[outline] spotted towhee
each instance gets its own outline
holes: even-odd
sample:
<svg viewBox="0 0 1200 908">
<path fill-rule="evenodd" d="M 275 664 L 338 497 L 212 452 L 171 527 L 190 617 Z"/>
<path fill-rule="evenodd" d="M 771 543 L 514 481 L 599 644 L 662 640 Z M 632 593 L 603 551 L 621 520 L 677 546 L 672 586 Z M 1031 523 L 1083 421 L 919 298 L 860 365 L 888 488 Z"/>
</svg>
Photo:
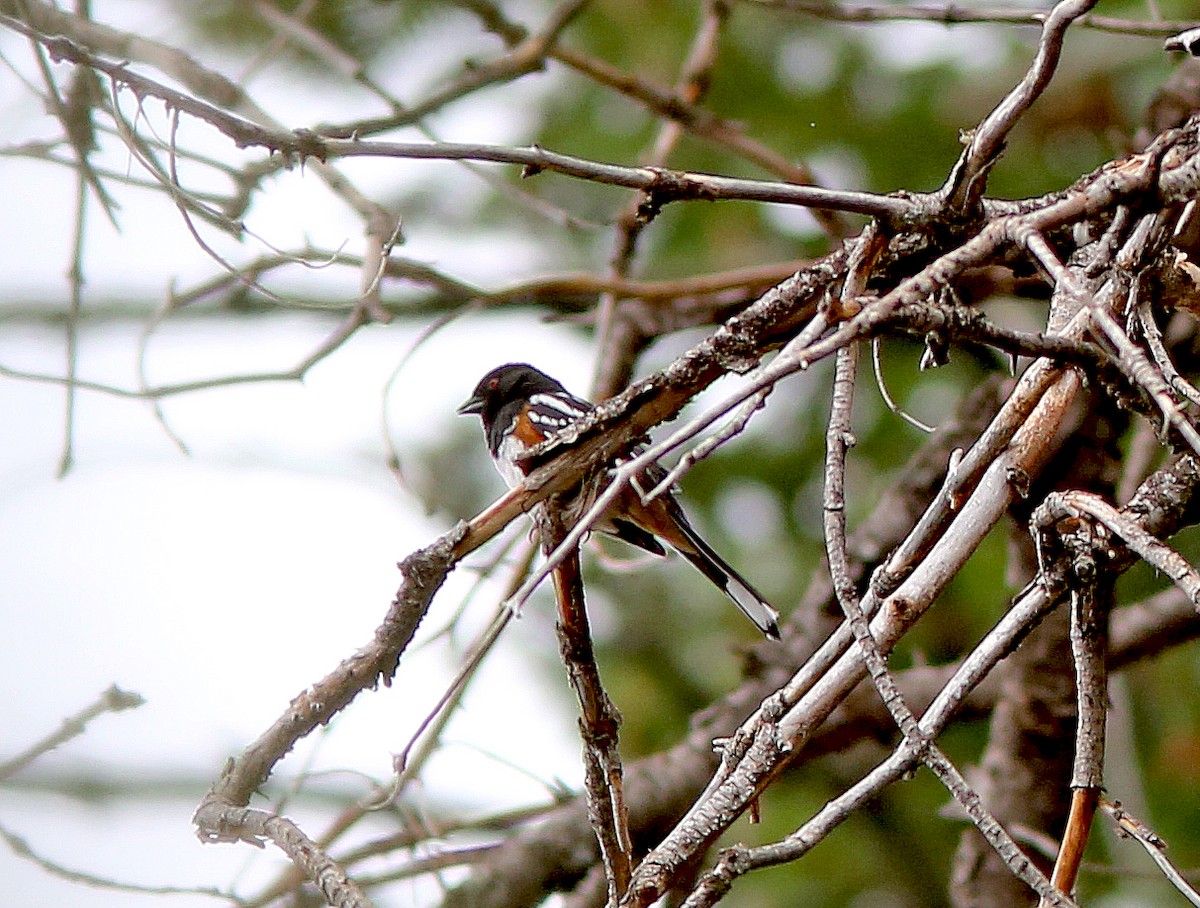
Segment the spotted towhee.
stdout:
<svg viewBox="0 0 1200 908">
<path fill-rule="evenodd" d="M 520 459 L 526 450 L 594 408 L 592 404 L 569 393 L 560 383 L 527 364 L 507 364 L 490 371 L 479 383 L 470 398 L 458 408 L 458 413 L 480 415 L 489 448 L 498 470 L 510 488 L 522 483 L 527 472 Z M 677 501 L 668 493 L 645 503 L 638 489 L 626 486 L 593 527 L 654 554 L 665 555 L 664 542 L 671 546 L 725 593 L 766 636 L 778 639 L 777 612 L 697 534 Z M 641 487 L 647 490 L 659 484 L 667 474 L 656 464 L 647 467 L 639 478 Z"/>
</svg>

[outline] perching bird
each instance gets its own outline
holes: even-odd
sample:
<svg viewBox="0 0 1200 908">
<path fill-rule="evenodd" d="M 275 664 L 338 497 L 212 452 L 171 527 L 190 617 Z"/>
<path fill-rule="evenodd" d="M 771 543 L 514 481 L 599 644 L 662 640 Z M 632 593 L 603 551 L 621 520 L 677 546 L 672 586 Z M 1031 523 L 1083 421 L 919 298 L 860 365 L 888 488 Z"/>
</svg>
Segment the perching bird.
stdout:
<svg viewBox="0 0 1200 908">
<path fill-rule="evenodd" d="M 530 365 L 517 363 L 500 366 L 486 374 L 457 413 L 480 415 L 489 449 L 497 468 L 510 488 L 522 484 L 526 473 L 520 457 L 551 434 L 594 409 L 594 405 L 569 393 L 560 383 Z M 664 542 L 676 550 L 728 596 L 741 611 L 768 637 L 779 639 L 778 612 L 699 536 L 672 495 L 666 494 L 644 503 L 638 489 L 625 487 L 593 527 L 651 553 L 665 556 Z M 642 473 L 644 489 L 658 485 L 667 474 L 655 463 Z"/>
</svg>

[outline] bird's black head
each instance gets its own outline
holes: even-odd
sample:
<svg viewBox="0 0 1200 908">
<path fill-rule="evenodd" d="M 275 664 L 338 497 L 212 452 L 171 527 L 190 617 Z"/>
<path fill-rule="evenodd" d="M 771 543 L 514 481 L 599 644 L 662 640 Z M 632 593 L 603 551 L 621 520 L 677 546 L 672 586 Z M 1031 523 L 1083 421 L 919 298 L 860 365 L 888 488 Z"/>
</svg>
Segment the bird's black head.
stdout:
<svg viewBox="0 0 1200 908">
<path fill-rule="evenodd" d="M 469 399 L 456 410 L 461 415 L 477 414 L 481 416 L 486 427 L 494 423 L 501 409 L 512 403 L 526 400 L 535 394 L 564 392 L 563 385 L 530 365 L 521 363 L 511 363 L 495 368 L 482 378 Z"/>
</svg>

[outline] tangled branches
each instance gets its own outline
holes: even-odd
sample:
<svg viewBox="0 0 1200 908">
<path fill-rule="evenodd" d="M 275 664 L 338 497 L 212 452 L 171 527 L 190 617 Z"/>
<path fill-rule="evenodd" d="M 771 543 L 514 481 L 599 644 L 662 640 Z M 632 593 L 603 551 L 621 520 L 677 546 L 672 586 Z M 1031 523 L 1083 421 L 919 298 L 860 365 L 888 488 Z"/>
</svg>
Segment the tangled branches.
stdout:
<svg viewBox="0 0 1200 908">
<path fill-rule="evenodd" d="M 514 612 L 552 575 L 560 607 L 561 648 L 581 707 L 587 790 L 516 821 L 519 830 L 447 851 L 443 861 L 413 858 L 403 872 L 414 876 L 465 866 L 444 895 L 444 905 L 529 906 L 557 889 L 574 905 L 648 906 L 669 895 L 690 908 L 717 904 L 751 872 L 801 860 L 871 801 L 923 767 L 929 769 L 971 825 L 955 854 L 951 897 L 956 904 L 1073 904 L 1082 856 L 1096 817 L 1109 816 L 1161 858 L 1155 833 L 1122 810 L 1104 771 L 1109 673 L 1171 644 L 1163 628 L 1194 628 L 1200 576 L 1167 538 L 1194 522 L 1200 446 L 1185 340 L 1196 293 L 1194 200 L 1200 192 L 1200 114 L 1175 117 L 1137 145 L 1053 193 L 1014 200 L 988 194 L 989 180 L 1012 138 L 1057 77 L 1066 36 L 1081 26 L 1134 35 L 1171 27 L 1096 18 L 1091 0 L 1062 0 L 1036 21 L 1041 35 L 1024 75 L 971 130 L 937 190 L 882 193 L 821 187 L 810 173 L 703 106 L 736 3 L 706 2 L 674 89 L 571 49 L 564 37 L 589 3 L 560 2 L 537 30 L 515 24 L 490 2 L 457 2 L 506 48 L 406 105 L 355 73 L 392 111 L 386 116 L 292 129 L 274 121 L 231 81 L 216 79 L 181 50 L 130 36 L 36 0 L 0 4 L 0 25 L 28 40 L 47 68 L 61 61 L 106 83 L 87 117 L 105 117 L 155 189 L 168 196 L 223 274 L 174 298 L 161 317 L 236 289 L 286 307 L 291 302 L 265 286 L 276 268 L 326 259 L 357 270 L 358 288 L 333 333 L 294 369 L 127 389 L 66 377 L 1 366 L 0 375 L 155 400 L 219 384 L 299 378 L 370 323 L 529 304 L 591 324 L 601 405 L 531 453 L 526 484 L 401 561 L 402 585 L 371 641 L 305 690 L 222 772 L 194 816 L 202 840 L 277 845 L 295 866 L 247 904 L 269 905 L 306 876 L 333 906 L 370 903 L 354 864 L 434 837 L 418 832 L 335 856 L 336 839 L 370 812 L 371 804 L 348 809 L 323 837 L 249 802 L 299 740 L 338 715 L 362 692 L 391 681 L 449 573 L 526 512 L 540 510 L 544 563 L 515 571 L 503 604 Z M 785 626 L 783 645 L 758 644 L 747 679 L 706 710 L 670 748 L 621 764 L 618 711 L 602 684 L 583 601 L 579 548 L 605 503 L 570 521 L 557 519 L 556 496 L 590 480 L 614 494 L 661 458 L 676 457 L 672 482 L 767 413 L 787 378 L 831 362 L 821 497 L 824 562 Z M 403 238 L 397 216 L 350 181 L 344 168 L 356 159 L 452 162 L 520 168 L 522 190 L 557 176 L 624 191 L 605 269 L 533 279 L 492 291 L 394 251 Z M 376 138 L 386 131 L 419 126 L 454 102 L 553 65 L 638 105 L 655 119 L 656 137 L 639 164 L 616 164 L 538 146 Z M 923 344 L 922 367 L 937 368 L 960 350 L 993 366 L 1009 358 L 1018 377 L 989 379 L 926 443 L 856 531 L 849 521 L 860 347 L 899 337 Z M 643 236 L 668 209 L 731 200 L 810 209 L 827 251 L 803 263 L 755 264 L 681 279 L 642 280 L 632 276 Z M 244 213 L 272 175 L 299 166 L 311 170 L 360 218 L 366 240 L 354 254 L 309 248 L 232 263 L 204 243 L 198 224 L 241 238 Z M 1013 561 L 1025 585 L 993 627 L 946 664 L 896 669 L 891 658 L 995 532 L 1012 521 Z M 807 818 L 795 818 L 771 796 L 816 758 L 867 738 L 887 741 L 887 752 Z M 179 121 L 206 123 L 226 146 L 254 156 L 242 167 L 221 166 L 235 190 L 210 198 L 179 180 Z M 943 732 L 965 716 L 992 722 L 981 776 L 973 779 L 946 750 Z M 768 180 L 667 166 L 686 138 L 769 172 Z M 738 818 L 763 809 L 785 813 L 792 830 L 766 844 L 729 846 L 704 863 Z M 1113 591 L 1118 578 L 1138 562 L 1154 566 L 1179 589 L 1164 601 L 1123 605 Z M 763 2 L 774 12 L 859 22 L 930 18 L 928 11 Z M 106 208 L 111 173 L 95 164 L 64 103 L 56 107 L 80 181 Z M 684 328 L 718 327 L 660 370 L 629 384 L 640 357 L 655 340 Z M 987 304 L 999 298 L 1049 302 L 1037 330 L 1003 323 Z M 148 140 L 121 105 L 167 105 L 170 137 Z M 1117 424 L 1139 426 L 1142 459 L 1100 449 Z M 1018 744 L 1034 733 L 1054 738 L 1062 751 L 1037 772 Z M 743 379 L 696 415 L 681 416 L 697 395 L 732 373 Z M 317 34 L 270 6 L 271 14 L 314 53 L 326 53 Z M 388 298 L 393 281 L 423 288 L 420 300 Z M 1026 692 L 1053 718 L 1049 724 L 1023 712 Z M 966 18 L 1029 23 L 1027 15 L 1000 11 Z M 1019 797 L 1040 783 L 1055 789 L 1041 804 Z M 401 795 L 411 767 L 399 765 L 391 803 Z M 947 7 L 938 22 L 965 21 Z M 679 420 L 649 443 L 651 429 Z"/>
</svg>

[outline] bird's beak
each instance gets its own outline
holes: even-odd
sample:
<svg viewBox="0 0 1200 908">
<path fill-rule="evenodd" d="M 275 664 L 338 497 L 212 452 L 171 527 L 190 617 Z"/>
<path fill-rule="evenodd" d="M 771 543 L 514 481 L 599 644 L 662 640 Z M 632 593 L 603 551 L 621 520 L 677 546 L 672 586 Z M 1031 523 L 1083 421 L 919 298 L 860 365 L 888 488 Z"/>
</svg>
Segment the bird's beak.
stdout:
<svg viewBox="0 0 1200 908">
<path fill-rule="evenodd" d="M 476 415 L 482 413 L 484 406 L 484 402 L 479 394 L 475 394 L 470 398 L 458 407 L 456 412 L 460 415 Z"/>
</svg>

